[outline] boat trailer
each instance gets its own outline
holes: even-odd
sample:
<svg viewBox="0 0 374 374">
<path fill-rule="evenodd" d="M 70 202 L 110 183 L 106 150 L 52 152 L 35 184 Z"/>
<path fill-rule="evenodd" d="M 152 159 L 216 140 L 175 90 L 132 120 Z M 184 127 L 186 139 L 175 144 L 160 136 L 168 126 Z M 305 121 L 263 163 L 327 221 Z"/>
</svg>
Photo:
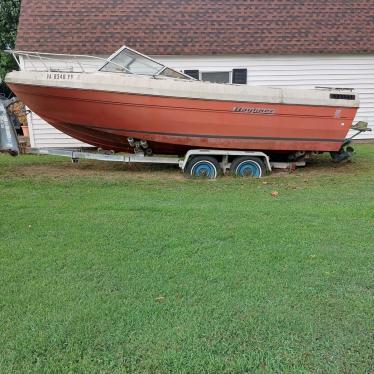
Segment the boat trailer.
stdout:
<svg viewBox="0 0 374 374">
<path fill-rule="evenodd" d="M 93 160 L 126 163 L 162 164 L 177 165 L 187 176 L 198 177 L 204 177 L 210 179 L 214 179 L 221 174 L 231 173 L 237 176 L 248 176 L 261 177 L 275 169 L 286 169 L 293 170 L 297 167 L 301 167 L 306 165 L 305 160 L 294 161 L 290 162 L 271 162 L 269 156 L 263 152 L 208 149 L 196 149 L 188 151 L 184 157 L 172 156 L 159 156 L 157 155 L 147 156 L 140 152 L 132 154 L 128 153 L 96 152 L 91 151 L 49 148 L 31 148 L 30 153 L 42 155 L 46 155 L 61 156 L 70 158 L 73 163 L 77 163 L 81 160 Z"/>
<path fill-rule="evenodd" d="M 222 150 L 216 149 L 194 149 L 187 152 L 184 157 L 172 156 L 164 156 L 154 155 L 143 150 L 139 147 L 134 147 L 135 153 L 132 154 L 128 153 L 117 154 L 113 152 L 101 151 L 93 152 L 89 151 L 46 148 L 37 148 L 31 149 L 31 153 L 69 157 L 73 163 L 77 163 L 82 159 L 127 163 L 162 164 L 178 165 L 181 170 L 188 176 L 214 179 L 221 174 L 228 174 L 242 177 L 244 176 L 261 177 L 269 173 L 274 169 L 287 169 L 291 171 L 306 165 L 306 159 L 311 155 L 304 152 L 296 153 L 293 159 L 286 162 L 275 162 L 271 161 L 269 155 L 263 152 L 255 151 Z M 357 132 L 352 137 L 346 140 L 339 151 L 330 153 L 332 158 L 333 162 L 341 162 L 353 155 L 354 149 L 349 145 L 354 137 L 363 132 L 371 130 L 366 122 L 360 121 L 351 128 Z"/>
</svg>

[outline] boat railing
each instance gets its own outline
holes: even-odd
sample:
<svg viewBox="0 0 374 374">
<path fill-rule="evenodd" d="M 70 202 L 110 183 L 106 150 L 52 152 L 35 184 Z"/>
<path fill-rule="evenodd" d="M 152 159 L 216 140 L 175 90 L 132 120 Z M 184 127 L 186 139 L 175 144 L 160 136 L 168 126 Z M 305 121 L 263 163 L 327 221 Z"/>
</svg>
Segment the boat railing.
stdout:
<svg viewBox="0 0 374 374">
<path fill-rule="evenodd" d="M 146 75 L 155 77 L 159 76 L 192 80 L 194 79 L 184 73 L 168 67 L 161 63 L 126 46 L 124 46 L 107 58 L 89 55 L 78 55 L 51 53 L 22 51 L 16 50 L 6 50 L 5 52 L 12 54 L 18 65 L 20 70 L 24 71 L 74 73 L 91 73 L 97 71 L 141 75 Z"/>
<path fill-rule="evenodd" d="M 19 67 L 19 69 L 25 71 L 48 72 L 80 73 L 88 73 L 98 71 L 103 66 L 108 63 L 115 66 L 125 73 L 132 73 L 126 67 L 102 57 L 87 55 L 81 55 L 61 54 L 51 53 L 35 52 L 11 50 L 4 51 L 11 54 L 12 54 Z"/>
</svg>

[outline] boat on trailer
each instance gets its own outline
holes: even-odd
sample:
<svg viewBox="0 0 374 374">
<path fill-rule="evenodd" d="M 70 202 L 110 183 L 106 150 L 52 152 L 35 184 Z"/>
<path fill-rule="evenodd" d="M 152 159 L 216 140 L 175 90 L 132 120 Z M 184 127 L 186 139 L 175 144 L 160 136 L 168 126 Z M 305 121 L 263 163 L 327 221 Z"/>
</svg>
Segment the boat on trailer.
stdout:
<svg viewBox="0 0 374 374">
<path fill-rule="evenodd" d="M 196 80 L 130 48 L 124 46 L 107 59 L 103 60 L 101 66 L 94 71 L 87 71 L 79 60 L 82 56 L 54 55 L 19 51 L 13 52 L 19 62 L 19 56 L 30 62 L 29 68 L 9 73 L 5 81 L 12 90 L 30 109 L 57 129 L 77 139 L 101 149 L 116 152 L 142 152 L 146 155 L 161 154 L 185 155 L 188 151 L 196 149 L 262 152 L 274 158 L 278 157 L 294 160 L 314 152 L 330 152 L 336 162 L 350 157 L 351 149 L 347 149 L 346 137 L 359 107 L 358 95 L 350 89 L 329 88 L 301 89 L 211 83 Z M 66 68 L 50 62 L 57 57 L 64 61 Z M 90 55 L 90 59 L 99 59 Z"/>
</svg>

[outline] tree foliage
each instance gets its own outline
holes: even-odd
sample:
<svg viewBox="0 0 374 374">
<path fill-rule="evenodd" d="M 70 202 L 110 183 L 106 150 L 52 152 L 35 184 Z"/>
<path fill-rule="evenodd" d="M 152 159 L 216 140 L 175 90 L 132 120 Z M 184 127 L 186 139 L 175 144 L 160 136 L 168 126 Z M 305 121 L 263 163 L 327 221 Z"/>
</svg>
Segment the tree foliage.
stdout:
<svg viewBox="0 0 374 374">
<path fill-rule="evenodd" d="M 14 70 L 17 66 L 12 56 L 3 52 L 3 50 L 9 47 L 14 49 L 16 38 L 19 14 L 20 10 L 20 0 L 0 0 L 0 85 L 0 92 L 8 94 L 9 92 L 3 82 L 3 80 L 7 72 Z"/>
</svg>

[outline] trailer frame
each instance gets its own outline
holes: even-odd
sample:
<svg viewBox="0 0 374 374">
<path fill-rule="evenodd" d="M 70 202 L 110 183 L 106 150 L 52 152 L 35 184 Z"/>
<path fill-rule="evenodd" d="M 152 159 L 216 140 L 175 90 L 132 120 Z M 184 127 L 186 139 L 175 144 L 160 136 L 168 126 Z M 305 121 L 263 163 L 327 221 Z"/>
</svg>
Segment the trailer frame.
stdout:
<svg viewBox="0 0 374 374">
<path fill-rule="evenodd" d="M 51 155 L 56 156 L 69 157 L 73 163 L 78 163 L 81 159 L 113 162 L 130 163 L 163 164 L 177 165 L 185 173 L 190 161 L 197 157 L 203 156 L 216 158 L 224 174 L 230 169 L 232 159 L 239 157 L 254 157 L 262 160 L 266 168 L 267 174 L 275 168 L 286 169 L 288 168 L 293 169 L 299 166 L 305 166 L 305 161 L 287 162 L 271 162 L 269 157 L 266 153 L 257 151 L 222 150 L 218 149 L 193 149 L 188 151 L 184 157 L 163 155 L 158 155 L 146 156 L 142 153 L 124 153 L 118 154 L 111 152 L 97 152 L 87 151 L 80 149 L 39 148 L 31 148 L 29 153 L 41 155 Z"/>
</svg>

